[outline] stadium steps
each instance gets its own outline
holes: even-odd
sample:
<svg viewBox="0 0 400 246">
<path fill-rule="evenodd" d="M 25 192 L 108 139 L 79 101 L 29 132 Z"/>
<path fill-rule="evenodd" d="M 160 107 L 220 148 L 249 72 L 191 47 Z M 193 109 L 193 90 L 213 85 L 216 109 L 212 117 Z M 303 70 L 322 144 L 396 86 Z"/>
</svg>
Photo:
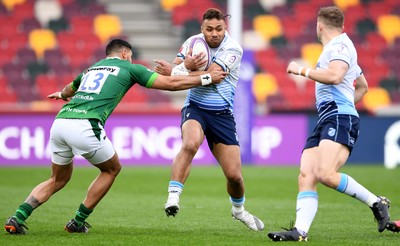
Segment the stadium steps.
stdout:
<svg viewBox="0 0 400 246">
<path fill-rule="evenodd" d="M 108 13 L 119 16 L 122 25 L 123 33 L 128 36 L 130 43 L 138 48 L 140 53 L 139 58 L 145 61 L 151 69 L 155 65 L 153 59 L 162 59 L 171 62 L 179 49 L 182 42 L 179 27 L 174 27 L 171 22 L 170 14 L 162 10 L 159 0 L 115 0 L 111 1 L 103 0 L 98 1 L 105 5 Z M 178 107 L 182 106 L 187 91 L 179 92 L 162 92 L 171 95 L 172 103 Z"/>
</svg>

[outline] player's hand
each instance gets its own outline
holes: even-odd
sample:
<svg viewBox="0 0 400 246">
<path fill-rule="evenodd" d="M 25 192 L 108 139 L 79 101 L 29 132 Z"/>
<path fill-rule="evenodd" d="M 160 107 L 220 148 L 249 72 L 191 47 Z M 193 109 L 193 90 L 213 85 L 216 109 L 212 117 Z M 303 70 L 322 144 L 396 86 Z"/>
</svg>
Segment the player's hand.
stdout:
<svg viewBox="0 0 400 246">
<path fill-rule="evenodd" d="M 192 49 L 190 49 L 186 55 L 184 62 L 184 64 L 187 69 L 191 71 L 195 71 L 199 69 L 198 68 L 204 65 L 207 61 L 205 60 L 203 60 L 205 56 L 205 54 L 204 52 L 200 52 L 199 54 L 192 56 Z"/>
<path fill-rule="evenodd" d="M 210 74 L 212 78 L 212 83 L 214 84 L 218 84 L 222 82 L 220 81 L 223 81 L 225 77 L 230 73 L 226 72 L 225 72 L 221 70 L 214 70 L 210 72 Z"/>
<path fill-rule="evenodd" d="M 156 64 L 154 68 L 154 71 L 161 75 L 170 76 L 172 71 L 172 64 L 169 63 L 163 60 L 154 60 L 154 61 Z"/>
<path fill-rule="evenodd" d="M 69 98 L 67 98 L 61 97 L 61 92 L 55 92 L 47 96 L 47 98 L 52 99 L 58 100 L 60 99 L 65 101 L 69 101 Z"/>
<path fill-rule="evenodd" d="M 296 62 L 293 61 L 289 63 L 287 69 L 287 73 L 296 74 L 296 75 L 298 74 L 298 70 L 300 67 L 300 65 Z"/>
</svg>

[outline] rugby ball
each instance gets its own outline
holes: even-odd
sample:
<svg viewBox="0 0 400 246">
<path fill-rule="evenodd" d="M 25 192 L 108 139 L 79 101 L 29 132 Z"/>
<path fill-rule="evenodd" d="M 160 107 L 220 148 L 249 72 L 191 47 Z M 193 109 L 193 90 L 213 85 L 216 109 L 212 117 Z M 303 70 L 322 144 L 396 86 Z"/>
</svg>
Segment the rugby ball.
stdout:
<svg viewBox="0 0 400 246">
<path fill-rule="evenodd" d="M 199 37 L 198 37 L 191 39 L 190 47 L 188 48 L 192 49 L 192 56 L 194 56 L 202 52 L 205 54 L 203 61 L 206 61 L 205 64 L 197 69 L 199 71 L 204 71 L 208 69 L 208 68 L 211 64 L 211 54 L 208 45 L 204 39 Z"/>
</svg>

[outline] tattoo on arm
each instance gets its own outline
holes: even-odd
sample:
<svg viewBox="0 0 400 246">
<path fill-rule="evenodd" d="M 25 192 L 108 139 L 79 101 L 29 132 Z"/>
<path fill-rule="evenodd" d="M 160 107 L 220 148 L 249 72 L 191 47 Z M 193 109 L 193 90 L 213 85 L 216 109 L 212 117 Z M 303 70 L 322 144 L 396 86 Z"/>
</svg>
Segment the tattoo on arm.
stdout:
<svg viewBox="0 0 400 246">
<path fill-rule="evenodd" d="M 30 197 L 29 195 L 25 201 L 27 203 L 31 205 L 33 209 L 34 209 L 40 206 L 41 204 L 36 198 L 30 195 Z"/>
</svg>

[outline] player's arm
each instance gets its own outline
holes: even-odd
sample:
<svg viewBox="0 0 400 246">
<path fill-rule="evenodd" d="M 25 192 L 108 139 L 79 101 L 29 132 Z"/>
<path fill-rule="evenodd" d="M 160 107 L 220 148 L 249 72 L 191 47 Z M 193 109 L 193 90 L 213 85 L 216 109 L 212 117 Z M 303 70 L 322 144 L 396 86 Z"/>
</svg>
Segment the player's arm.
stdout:
<svg viewBox="0 0 400 246">
<path fill-rule="evenodd" d="M 365 74 L 362 74 L 356 79 L 355 84 L 354 101 L 355 104 L 359 102 L 362 98 L 368 91 L 368 84 L 364 75 Z"/>
<path fill-rule="evenodd" d="M 349 68 L 348 64 L 346 62 L 339 60 L 334 60 L 329 63 L 328 69 L 315 69 L 303 67 L 298 64 L 299 63 L 294 62 L 290 62 L 287 68 L 287 72 L 292 74 L 299 75 L 306 77 L 324 84 L 336 85 L 342 82 Z"/>
<path fill-rule="evenodd" d="M 209 73 L 204 74 L 200 75 L 189 76 L 185 75 L 170 76 L 166 76 L 158 74 L 150 88 L 155 89 L 175 91 L 178 90 L 183 90 L 188 89 L 199 86 L 205 86 L 211 84 L 211 83 L 216 84 L 220 83 L 224 79 L 228 73 L 222 71 L 214 70 Z"/>
<path fill-rule="evenodd" d="M 75 94 L 77 90 L 74 85 L 72 81 L 71 83 L 67 84 L 61 91 L 55 92 L 47 96 L 47 97 L 51 99 L 55 99 L 57 100 L 61 99 L 65 101 L 69 101 L 70 98 L 75 95 Z"/>
</svg>

